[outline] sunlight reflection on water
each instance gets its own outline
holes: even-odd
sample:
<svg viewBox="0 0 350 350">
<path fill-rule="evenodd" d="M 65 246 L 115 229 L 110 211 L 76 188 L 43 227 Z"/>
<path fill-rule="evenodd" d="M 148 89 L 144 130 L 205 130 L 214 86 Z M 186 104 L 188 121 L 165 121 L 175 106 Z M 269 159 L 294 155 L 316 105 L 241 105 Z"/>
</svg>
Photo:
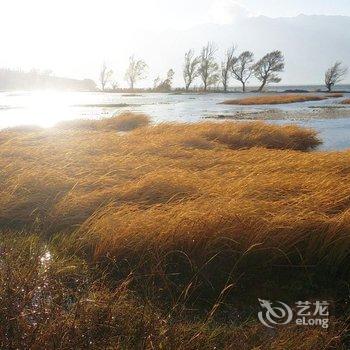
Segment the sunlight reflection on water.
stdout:
<svg viewBox="0 0 350 350">
<path fill-rule="evenodd" d="M 40 258 L 40 265 L 37 284 L 35 290 L 34 288 L 33 295 L 31 301 L 31 307 L 29 311 L 27 319 L 31 324 L 35 326 L 39 320 L 39 319 L 43 317 L 42 312 L 46 313 L 48 318 L 50 308 L 50 304 L 52 301 L 50 290 L 49 278 L 47 274 L 52 258 L 50 251 L 45 248 L 44 252 Z"/>
<path fill-rule="evenodd" d="M 84 92 L 54 92 L 45 91 L 41 92 L 0 92 L 0 129 L 8 127 L 23 125 L 37 125 L 43 127 L 50 127 L 64 120 L 88 118 L 95 119 L 107 117 L 127 111 L 139 112 L 149 114 L 155 122 L 175 121 L 180 122 L 193 122 L 200 121 L 204 117 L 223 115 L 230 115 L 236 111 L 254 111 L 272 109 L 266 106 L 228 106 L 219 103 L 227 99 L 233 99 L 251 96 L 253 93 L 239 94 L 223 94 L 219 93 L 205 94 L 169 94 L 149 93 L 131 94 Z M 324 142 L 322 149 L 339 149 L 350 148 L 350 119 L 343 118 L 334 120 L 284 121 L 270 121 L 274 123 L 295 123 L 314 128 L 319 131 Z M 282 110 L 297 110 L 315 105 L 326 106 L 324 105 L 338 103 L 335 99 L 321 101 L 298 103 L 286 105 L 272 106 Z M 350 94 L 345 94 L 347 98 Z"/>
</svg>

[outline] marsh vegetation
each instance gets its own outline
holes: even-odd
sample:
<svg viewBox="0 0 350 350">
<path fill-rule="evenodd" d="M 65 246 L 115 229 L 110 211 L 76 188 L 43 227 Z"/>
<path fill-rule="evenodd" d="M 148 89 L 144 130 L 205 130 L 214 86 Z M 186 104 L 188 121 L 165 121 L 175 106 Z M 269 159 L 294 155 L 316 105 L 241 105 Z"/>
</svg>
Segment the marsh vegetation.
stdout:
<svg viewBox="0 0 350 350">
<path fill-rule="evenodd" d="M 295 126 L 274 126 L 259 122 L 242 123 L 152 124 L 146 115 L 125 114 L 119 117 L 98 121 L 79 121 L 61 124 L 52 129 L 5 130 L 0 132 L 0 155 L 1 177 L 0 217 L 1 233 L 0 344 L 2 348 L 89 349 L 245 349 L 339 349 L 346 348 L 346 325 L 349 246 L 350 152 L 309 152 L 322 142 L 314 131 Z M 256 320 L 257 297 L 279 299 L 283 296 L 283 300 L 292 302 L 304 298 L 320 298 L 336 302 L 330 329 L 286 327 L 277 330 L 273 335 Z"/>
<path fill-rule="evenodd" d="M 223 104 L 232 105 L 264 105 L 285 104 L 296 103 L 300 102 L 313 101 L 319 101 L 323 100 L 327 98 L 327 96 L 316 95 L 310 94 L 283 94 L 279 95 L 271 95 L 248 97 L 242 99 L 238 99 L 228 100 L 224 101 Z"/>
</svg>

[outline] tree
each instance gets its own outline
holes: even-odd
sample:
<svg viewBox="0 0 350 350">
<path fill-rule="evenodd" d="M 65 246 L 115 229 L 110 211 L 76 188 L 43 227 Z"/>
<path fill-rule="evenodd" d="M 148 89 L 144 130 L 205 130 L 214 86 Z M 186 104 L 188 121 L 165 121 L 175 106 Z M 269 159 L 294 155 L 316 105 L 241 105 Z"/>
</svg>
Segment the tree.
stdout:
<svg viewBox="0 0 350 350">
<path fill-rule="evenodd" d="M 171 89 L 173 78 L 175 73 L 173 69 L 171 69 L 167 72 L 167 76 L 162 82 L 158 76 L 154 81 L 154 89 L 158 91 L 170 91 Z"/>
<path fill-rule="evenodd" d="M 208 90 L 206 89 L 212 85 L 216 84 L 219 79 L 218 70 L 218 65 L 215 61 L 215 54 L 217 50 L 213 43 L 209 43 L 204 47 L 203 47 L 201 52 L 200 59 L 200 63 L 198 72 L 201 79 L 202 79 L 204 92 Z"/>
<path fill-rule="evenodd" d="M 242 91 L 245 92 L 246 90 L 246 84 L 252 75 L 253 73 L 253 67 L 254 55 L 252 52 L 248 51 L 244 51 L 237 57 L 233 59 L 232 68 L 232 72 L 234 79 L 238 80 L 242 85 Z"/>
<path fill-rule="evenodd" d="M 221 81 L 223 86 L 224 92 L 227 92 L 227 89 L 230 75 L 232 67 L 234 61 L 234 57 L 235 45 L 230 48 L 226 50 L 224 59 L 221 63 Z"/>
<path fill-rule="evenodd" d="M 105 91 L 106 86 L 109 82 L 113 73 L 113 71 L 106 66 L 106 62 L 105 64 L 104 62 L 101 68 L 99 80 L 100 82 L 102 91 Z"/>
<path fill-rule="evenodd" d="M 142 60 L 137 60 L 133 54 L 129 59 L 129 65 L 127 70 L 125 74 L 125 79 L 128 83 L 130 87 L 131 90 L 134 89 L 134 86 L 137 81 L 146 78 L 146 76 L 145 72 L 147 68 L 147 64 Z"/>
<path fill-rule="evenodd" d="M 166 83 L 169 87 L 170 90 L 172 85 L 172 84 L 175 73 L 173 69 L 170 69 L 167 73 L 167 77 L 165 81 Z"/>
<path fill-rule="evenodd" d="M 161 81 L 160 77 L 158 75 L 158 77 L 154 79 L 154 81 L 153 88 L 156 89 L 157 89 L 157 88 L 159 85 Z"/>
<path fill-rule="evenodd" d="M 348 71 L 348 68 L 342 65 L 342 62 L 338 61 L 331 67 L 326 71 L 325 76 L 325 85 L 330 93 L 333 87 L 333 86 L 343 80 Z"/>
<path fill-rule="evenodd" d="M 277 83 L 281 81 L 281 78 L 276 74 L 284 70 L 285 65 L 284 61 L 284 57 L 281 51 L 277 50 L 267 54 L 257 62 L 254 66 L 254 73 L 256 78 L 262 83 L 258 90 L 260 93 L 266 85 L 270 83 Z"/>
<path fill-rule="evenodd" d="M 198 77 L 199 73 L 198 68 L 200 62 L 200 58 L 199 57 L 195 57 L 194 52 L 192 49 L 185 53 L 185 60 L 183 68 L 183 79 L 184 77 L 186 91 L 188 91 L 192 83 L 196 77 Z"/>
<path fill-rule="evenodd" d="M 112 80 L 111 82 L 111 86 L 113 91 L 117 90 L 118 86 L 118 81 L 116 80 Z"/>
</svg>

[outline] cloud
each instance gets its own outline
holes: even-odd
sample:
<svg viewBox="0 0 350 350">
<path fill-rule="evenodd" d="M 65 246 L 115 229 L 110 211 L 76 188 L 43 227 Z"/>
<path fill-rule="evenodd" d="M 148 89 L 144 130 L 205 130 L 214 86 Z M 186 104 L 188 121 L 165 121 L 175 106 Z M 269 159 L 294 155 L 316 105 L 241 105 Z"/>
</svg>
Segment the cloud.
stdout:
<svg viewBox="0 0 350 350">
<path fill-rule="evenodd" d="M 222 24 L 229 24 L 233 22 L 238 19 L 249 17 L 251 14 L 248 9 L 241 5 L 238 1 L 230 0 L 216 0 L 210 8 L 209 13 L 209 17 L 211 22 Z"/>
</svg>

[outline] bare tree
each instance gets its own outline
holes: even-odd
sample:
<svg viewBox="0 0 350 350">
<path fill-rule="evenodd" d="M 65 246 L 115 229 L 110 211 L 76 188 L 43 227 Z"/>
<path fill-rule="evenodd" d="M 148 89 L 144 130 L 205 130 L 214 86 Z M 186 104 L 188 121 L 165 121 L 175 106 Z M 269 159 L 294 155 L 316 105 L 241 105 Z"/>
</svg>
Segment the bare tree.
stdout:
<svg viewBox="0 0 350 350">
<path fill-rule="evenodd" d="M 208 43 L 202 50 L 200 57 L 199 75 L 202 80 L 203 84 L 204 91 L 207 91 L 207 88 L 217 83 L 219 79 L 218 70 L 218 65 L 215 61 L 215 54 L 217 50 L 213 43 Z"/>
<path fill-rule="evenodd" d="M 221 63 L 221 81 L 223 86 L 224 92 L 227 92 L 227 89 L 230 75 L 232 67 L 234 60 L 234 56 L 235 46 L 230 47 L 225 53 L 224 59 Z"/>
<path fill-rule="evenodd" d="M 132 91 L 134 88 L 135 83 L 139 80 L 147 78 L 145 72 L 147 68 L 147 64 L 142 60 L 141 59 L 137 60 L 133 54 L 129 59 L 129 65 L 127 70 L 125 74 L 125 79 L 128 83 Z"/>
<path fill-rule="evenodd" d="M 111 86 L 113 91 L 117 90 L 118 86 L 118 82 L 116 79 L 111 81 Z"/>
<path fill-rule="evenodd" d="M 192 49 L 185 53 L 185 60 L 183 68 L 183 79 L 184 77 L 186 91 L 188 91 L 192 83 L 196 77 L 198 77 L 199 73 L 198 68 L 200 62 L 200 58 L 199 57 L 195 57 L 194 51 Z"/>
<path fill-rule="evenodd" d="M 240 82 L 241 82 L 242 86 L 242 91 L 245 92 L 246 90 L 246 85 L 253 73 L 253 69 L 254 55 L 252 52 L 248 51 L 244 51 L 237 57 L 233 59 L 232 70 L 233 77 Z"/>
<path fill-rule="evenodd" d="M 105 91 L 106 86 L 109 82 L 113 74 L 113 71 L 107 67 L 106 63 L 103 63 L 102 67 L 101 67 L 99 79 L 100 81 L 102 91 Z"/>
<path fill-rule="evenodd" d="M 258 90 L 260 93 L 266 85 L 270 83 L 277 83 L 281 81 L 281 78 L 276 74 L 284 70 L 285 63 L 284 62 L 284 57 L 281 51 L 277 50 L 267 54 L 257 62 L 254 66 L 254 73 L 256 78 L 262 83 Z"/>
<path fill-rule="evenodd" d="M 331 67 L 326 71 L 325 76 L 325 84 L 328 90 L 330 93 L 333 87 L 333 86 L 343 80 L 348 71 L 348 68 L 342 65 L 342 62 L 338 61 Z"/>
</svg>

